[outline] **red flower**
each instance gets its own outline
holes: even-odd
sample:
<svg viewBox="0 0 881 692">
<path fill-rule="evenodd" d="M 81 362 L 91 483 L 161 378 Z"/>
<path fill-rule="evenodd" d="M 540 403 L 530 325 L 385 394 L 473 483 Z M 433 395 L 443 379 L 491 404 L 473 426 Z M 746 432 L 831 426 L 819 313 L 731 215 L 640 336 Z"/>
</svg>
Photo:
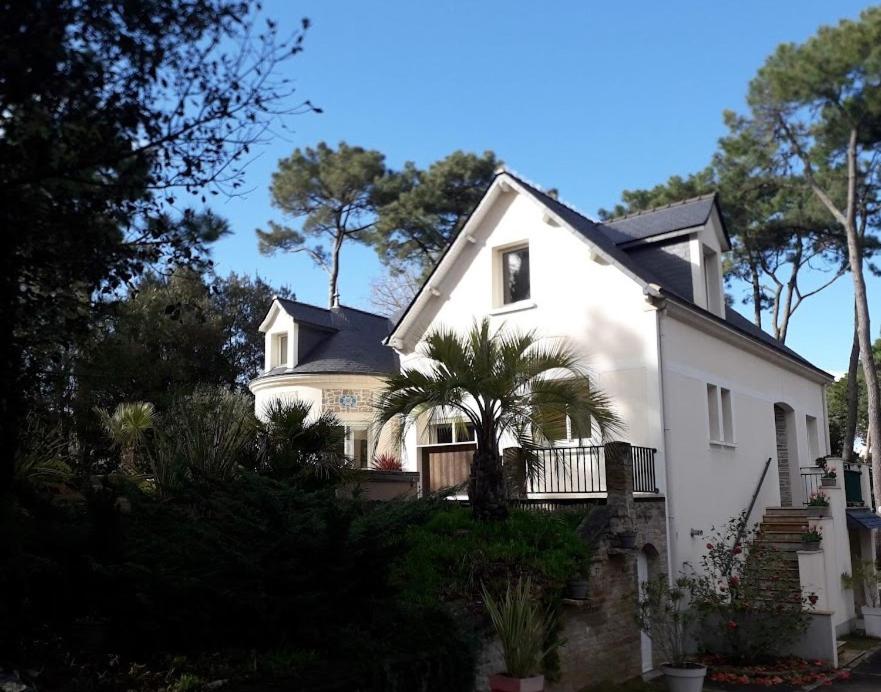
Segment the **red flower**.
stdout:
<svg viewBox="0 0 881 692">
<path fill-rule="evenodd" d="M 818 599 L 817 595 L 812 593 L 808 597 L 808 599 L 811 605 L 816 605 Z"/>
<path fill-rule="evenodd" d="M 706 547 L 708 550 L 712 550 L 714 547 L 715 546 L 711 543 L 707 543 L 706 546 Z"/>
<path fill-rule="evenodd" d="M 739 545 L 735 545 L 735 546 L 732 550 L 732 554 L 736 555 L 740 554 L 742 551 L 741 547 Z"/>
<path fill-rule="evenodd" d="M 738 586 L 740 581 L 738 576 L 734 575 L 732 575 L 729 579 L 729 585 L 733 588 Z"/>
<path fill-rule="evenodd" d="M 729 620 L 726 626 L 729 630 L 733 630 L 737 628 L 738 626 L 736 622 L 732 620 Z"/>
</svg>

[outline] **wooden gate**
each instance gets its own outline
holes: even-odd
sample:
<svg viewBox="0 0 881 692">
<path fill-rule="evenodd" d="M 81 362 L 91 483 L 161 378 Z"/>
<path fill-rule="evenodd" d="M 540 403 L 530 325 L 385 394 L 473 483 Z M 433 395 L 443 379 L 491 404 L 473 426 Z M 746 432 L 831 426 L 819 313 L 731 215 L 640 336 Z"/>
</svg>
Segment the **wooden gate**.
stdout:
<svg viewBox="0 0 881 692">
<path fill-rule="evenodd" d="M 425 446 L 420 448 L 420 469 L 422 480 L 422 493 L 430 493 L 467 483 L 474 452 L 476 447 L 475 442 L 456 444 L 445 444 Z"/>
</svg>

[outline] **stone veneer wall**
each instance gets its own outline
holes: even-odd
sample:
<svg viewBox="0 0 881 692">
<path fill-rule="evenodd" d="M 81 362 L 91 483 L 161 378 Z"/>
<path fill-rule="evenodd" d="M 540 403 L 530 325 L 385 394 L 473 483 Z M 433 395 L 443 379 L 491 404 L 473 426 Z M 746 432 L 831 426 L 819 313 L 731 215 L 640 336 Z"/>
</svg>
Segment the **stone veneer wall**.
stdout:
<svg viewBox="0 0 881 692">
<path fill-rule="evenodd" d="M 368 389 L 351 389 L 337 388 L 335 389 L 322 389 L 322 403 L 323 411 L 337 414 L 342 413 L 357 413 L 372 414 L 376 411 L 372 406 L 376 390 Z M 356 399 L 356 405 L 351 407 L 342 405 L 340 402 L 342 396 L 354 396 Z"/>
<path fill-rule="evenodd" d="M 781 506 L 792 506 L 792 497 L 790 471 L 788 449 L 788 442 L 786 412 L 782 407 L 775 405 L 774 412 L 779 482 Z"/>
<path fill-rule="evenodd" d="M 547 692 L 576 692 L 587 686 L 605 681 L 613 683 L 636 677 L 642 673 L 640 632 L 635 620 L 638 589 L 636 558 L 639 549 L 646 554 L 650 578 L 667 571 L 666 506 L 663 498 L 640 498 L 632 502 L 632 522 L 637 534 L 637 550 L 622 550 L 614 548 L 606 538 L 598 545 L 590 581 L 590 599 L 582 604 L 567 602 L 562 607 L 560 636 L 566 642 L 560 649 L 560 680 L 546 683 Z M 497 639 L 486 642 L 477 671 L 476 690 L 487 690 L 487 676 L 504 668 L 502 652 Z M 589 515 L 589 523 L 608 522 L 606 504 L 597 504 Z"/>
</svg>

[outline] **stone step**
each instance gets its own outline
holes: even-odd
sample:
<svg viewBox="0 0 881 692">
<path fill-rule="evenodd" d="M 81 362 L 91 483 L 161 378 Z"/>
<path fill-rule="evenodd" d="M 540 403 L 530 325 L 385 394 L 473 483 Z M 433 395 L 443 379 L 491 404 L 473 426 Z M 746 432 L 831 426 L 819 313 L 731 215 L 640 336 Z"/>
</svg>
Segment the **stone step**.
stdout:
<svg viewBox="0 0 881 692">
<path fill-rule="evenodd" d="M 807 512 L 806 508 L 800 507 L 769 507 L 765 509 L 764 514 L 766 517 L 799 516 L 806 516 Z"/>
<path fill-rule="evenodd" d="M 760 528 L 771 525 L 796 525 L 807 524 L 809 520 L 808 517 L 784 516 L 773 516 L 764 519 L 761 524 Z"/>
</svg>

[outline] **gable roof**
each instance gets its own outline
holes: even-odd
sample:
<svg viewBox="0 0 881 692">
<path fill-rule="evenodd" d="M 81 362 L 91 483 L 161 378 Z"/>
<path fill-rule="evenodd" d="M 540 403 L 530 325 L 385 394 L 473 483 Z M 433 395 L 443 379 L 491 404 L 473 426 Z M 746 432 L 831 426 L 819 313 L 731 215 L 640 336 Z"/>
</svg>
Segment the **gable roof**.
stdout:
<svg viewBox="0 0 881 692">
<path fill-rule="evenodd" d="M 719 218 L 723 219 L 716 192 L 628 215 L 606 220 L 602 223 L 603 229 L 617 245 L 624 245 L 675 232 L 703 226 L 708 222 L 715 207 L 719 213 Z M 722 231 L 730 247 L 730 238 L 722 220 Z"/>
<path fill-rule="evenodd" d="M 316 337 L 316 342 L 308 351 L 299 353 L 297 365 L 293 368 L 285 366 L 276 367 L 258 376 L 257 380 L 281 375 L 300 374 L 386 374 L 399 372 L 399 364 L 397 354 L 382 342 L 391 331 L 392 323 L 388 318 L 351 307 L 341 306 L 328 309 L 296 301 L 276 297 L 275 301 L 302 328 L 312 331 Z"/>
<path fill-rule="evenodd" d="M 468 227 L 477 210 L 481 207 L 500 178 L 507 177 L 571 228 L 581 235 L 646 289 L 653 288 L 661 295 L 703 316 L 732 329 L 741 335 L 776 351 L 830 380 L 835 378 L 759 328 L 731 307 L 726 305 L 724 319 L 697 305 L 685 289 L 691 286 L 690 265 L 687 280 L 662 270 L 656 255 L 637 251 L 646 247 L 638 241 L 701 226 L 707 223 L 714 208 L 722 219 L 718 195 L 714 193 L 675 204 L 604 222 L 596 222 L 509 171 L 500 171 L 495 177 L 478 205 L 449 244 L 418 292 L 407 307 L 394 322 L 390 335 L 397 330 L 431 282 L 441 265 Z M 730 247 L 730 240 L 723 221 L 723 232 Z"/>
</svg>

